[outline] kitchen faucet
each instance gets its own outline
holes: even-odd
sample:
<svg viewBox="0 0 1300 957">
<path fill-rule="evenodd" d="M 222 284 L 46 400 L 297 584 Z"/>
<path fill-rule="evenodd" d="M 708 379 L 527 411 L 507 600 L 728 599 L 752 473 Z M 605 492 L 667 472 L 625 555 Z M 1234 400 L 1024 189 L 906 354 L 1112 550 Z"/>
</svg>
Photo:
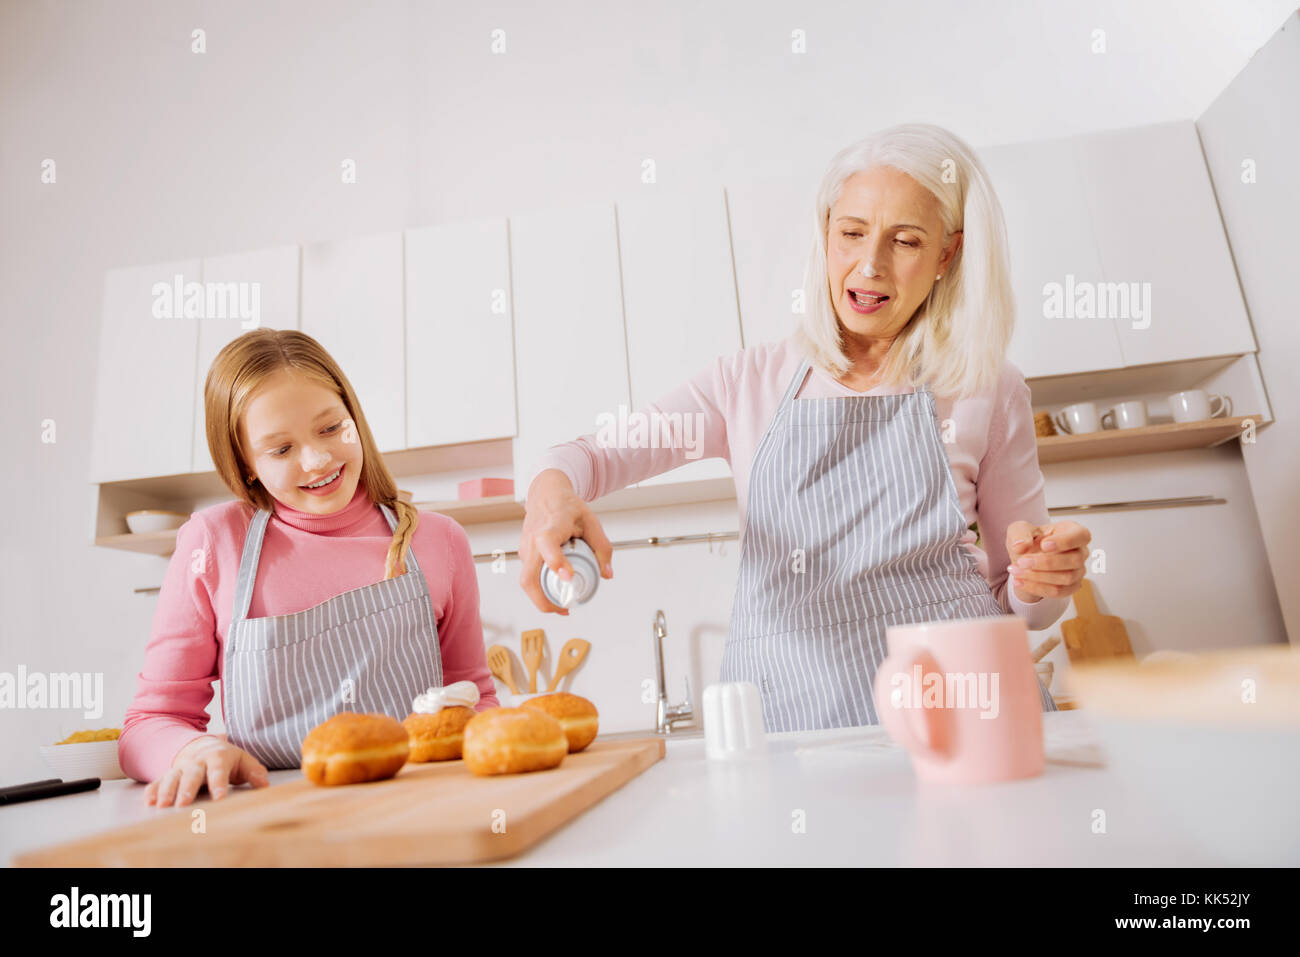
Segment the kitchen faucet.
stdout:
<svg viewBox="0 0 1300 957">
<path fill-rule="evenodd" d="M 691 704 L 689 677 L 685 678 L 686 702 L 675 706 L 669 705 L 664 674 L 663 653 L 663 639 L 666 635 L 666 624 L 663 610 L 658 610 L 653 625 L 657 683 L 656 734 L 672 734 L 675 724 L 693 721 L 694 716 Z"/>
</svg>

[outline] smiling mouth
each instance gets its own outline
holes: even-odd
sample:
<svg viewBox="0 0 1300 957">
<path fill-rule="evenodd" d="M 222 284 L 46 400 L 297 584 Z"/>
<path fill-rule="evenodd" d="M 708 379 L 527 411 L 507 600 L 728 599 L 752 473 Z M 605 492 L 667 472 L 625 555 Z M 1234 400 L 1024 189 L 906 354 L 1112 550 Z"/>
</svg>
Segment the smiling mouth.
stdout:
<svg viewBox="0 0 1300 957">
<path fill-rule="evenodd" d="M 849 290 L 850 297 L 857 303 L 864 306 L 876 305 L 888 300 L 889 296 L 874 296 L 863 293 L 859 293 L 853 290 Z"/>
<path fill-rule="evenodd" d="M 330 484 L 339 477 L 343 467 L 341 464 L 334 472 L 317 482 L 299 487 L 306 488 L 320 488 Z"/>
</svg>

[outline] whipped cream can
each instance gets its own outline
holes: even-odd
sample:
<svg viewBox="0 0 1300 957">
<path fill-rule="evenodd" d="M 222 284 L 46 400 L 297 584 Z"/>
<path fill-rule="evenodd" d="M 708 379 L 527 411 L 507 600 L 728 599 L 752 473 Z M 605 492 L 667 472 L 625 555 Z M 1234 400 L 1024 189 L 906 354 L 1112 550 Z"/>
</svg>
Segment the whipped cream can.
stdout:
<svg viewBox="0 0 1300 957">
<path fill-rule="evenodd" d="M 563 609 L 587 602 L 596 592 L 600 578 L 599 564 L 591 547 L 582 538 L 571 538 L 561 547 L 573 570 L 573 578 L 568 582 L 564 581 L 546 565 L 542 566 L 540 580 L 542 591 L 551 603 Z"/>
</svg>

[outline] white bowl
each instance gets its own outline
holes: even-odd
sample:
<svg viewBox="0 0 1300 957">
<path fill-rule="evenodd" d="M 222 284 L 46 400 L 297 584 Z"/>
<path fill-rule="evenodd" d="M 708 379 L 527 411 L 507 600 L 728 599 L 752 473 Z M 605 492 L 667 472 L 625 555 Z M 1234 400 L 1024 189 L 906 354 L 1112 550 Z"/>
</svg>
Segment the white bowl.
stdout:
<svg viewBox="0 0 1300 957">
<path fill-rule="evenodd" d="M 147 509 L 134 511 L 126 513 L 126 521 L 129 531 L 134 534 L 178 529 L 189 519 L 190 515 L 167 510 Z"/>
<path fill-rule="evenodd" d="M 68 781 L 96 777 L 102 780 L 121 779 L 127 776 L 122 772 L 118 759 L 118 740 L 40 746 L 41 756 L 63 781 Z"/>
<path fill-rule="evenodd" d="M 1268 645 L 1153 660 L 1082 663 L 1071 668 L 1066 680 L 1122 784 L 1225 866 L 1300 866 L 1300 760 L 1300 655 L 1288 645 Z M 1253 682 L 1254 701 L 1243 700 L 1246 681 Z"/>
</svg>

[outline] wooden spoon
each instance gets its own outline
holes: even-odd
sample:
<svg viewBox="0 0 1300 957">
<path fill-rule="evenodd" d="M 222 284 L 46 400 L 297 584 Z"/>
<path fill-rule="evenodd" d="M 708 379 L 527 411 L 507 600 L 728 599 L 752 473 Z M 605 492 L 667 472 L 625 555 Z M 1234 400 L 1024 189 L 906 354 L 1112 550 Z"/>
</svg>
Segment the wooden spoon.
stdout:
<svg viewBox="0 0 1300 957">
<path fill-rule="evenodd" d="M 492 674 L 507 684 L 513 694 L 519 695 L 520 693 L 513 679 L 509 655 L 507 649 L 500 645 L 492 645 L 487 652 L 487 661 Z"/>
<path fill-rule="evenodd" d="M 575 639 L 567 640 L 562 648 L 556 662 L 555 670 L 547 692 L 549 693 L 555 690 L 562 678 L 575 669 L 585 658 L 590 648 L 590 643 L 582 639 Z"/>
<path fill-rule="evenodd" d="M 521 636 L 521 656 L 529 671 L 529 690 L 532 694 L 537 692 L 536 675 L 543 659 L 545 634 L 543 629 L 534 629 L 523 632 Z"/>
</svg>

